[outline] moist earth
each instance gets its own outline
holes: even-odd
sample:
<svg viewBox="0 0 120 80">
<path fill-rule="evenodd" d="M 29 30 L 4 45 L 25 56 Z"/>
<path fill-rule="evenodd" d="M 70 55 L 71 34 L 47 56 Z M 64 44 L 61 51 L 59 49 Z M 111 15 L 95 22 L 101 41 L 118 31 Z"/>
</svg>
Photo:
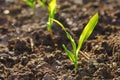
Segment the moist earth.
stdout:
<svg viewBox="0 0 120 80">
<path fill-rule="evenodd" d="M 77 42 L 82 31 L 87 23 L 91 17 L 97 12 L 99 13 L 99 21 L 92 34 L 89 38 L 83 45 L 81 51 L 85 54 L 89 56 L 89 60 L 85 59 L 82 55 L 79 54 L 78 69 L 75 74 L 73 63 L 69 59 L 62 47 L 62 44 L 65 44 L 70 50 L 72 49 L 70 43 L 65 34 L 60 27 L 60 26 L 54 23 L 52 27 L 53 33 L 53 38 L 49 33 L 46 28 L 47 24 L 48 13 L 47 8 L 36 8 L 35 14 L 31 8 L 26 5 L 22 0 L 0 0 L 0 80 L 120 80 L 120 0 L 90 0 L 92 1 L 86 0 L 57 0 L 58 7 L 57 12 L 55 16 L 55 19 L 59 20 L 66 28 L 76 41 Z"/>
</svg>

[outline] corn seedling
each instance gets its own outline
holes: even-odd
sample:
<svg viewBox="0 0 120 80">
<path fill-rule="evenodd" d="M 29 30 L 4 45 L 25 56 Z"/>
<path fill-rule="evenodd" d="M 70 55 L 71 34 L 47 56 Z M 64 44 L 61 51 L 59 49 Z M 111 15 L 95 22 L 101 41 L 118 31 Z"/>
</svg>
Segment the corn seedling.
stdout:
<svg viewBox="0 0 120 80">
<path fill-rule="evenodd" d="M 39 4 L 43 9 L 45 6 L 46 0 L 23 0 L 28 6 L 32 8 L 34 14 L 35 14 L 36 8 L 35 9 L 36 4 Z"/>
<path fill-rule="evenodd" d="M 52 19 L 52 20 L 61 26 L 61 27 L 65 32 L 68 39 L 69 39 L 72 46 L 73 51 L 72 49 L 72 51 L 68 50 L 64 44 L 63 43 L 63 47 L 66 53 L 69 58 L 74 64 L 75 72 L 77 71 L 78 67 L 78 53 L 80 52 L 84 57 L 88 59 L 88 57 L 80 51 L 81 48 L 84 42 L 86 41 L 93 31 L 98 21 L 98 13 L 96 13 L 90 20 L 84 29 L 82 33 L 79 38 L 78 43 L 77 45 L 75 42 L 75 41 L 71 35 L 67 32 L 65 28 L 62 24 L 62 22 L 61 24 L 58 20 Z"/>
<path fill-rule="evenodd" d="M 56 45 L 57 47 L 57 45 L 54 40 L 54 37 L 52 29 L 53 22 L 52 18 L 53 20 L 57 9 L 57 7 L 56 0 L 51 0 L 48 4 L 48 12 L 49 16 L 48 19 L 47 30 L 48 30 L 51 37 L 53 41 L 55 47 Z"/>
<path fill-rule="evenodd" d="M 48 19 L 47 30 L 50 31 L 53 23 L 53 20 L 50 19 L 54 19 L 54 16 L 56 12 L 57 8 L 56 0 L 51 0 L 48 4 L 48 12 L 49 16 Z M 35 5 L 38 3 L 40 6 L 45 7 L 46 0 L 23 0 L 27 5 L 31 7 L 34 11 L 35 13 Z"/>
<path fill-rule="evenodd" d="M 54 19 L 54 16 L 56 12 L 57 8 L 56 0 L 51 0 L 48 5 L 48 11 L 49 15 L 48 20 L 47 30 L 50 31 L 51 29 L 52 23 L 53 25 L 53 20 L 50 19 Z"/>
</svg>

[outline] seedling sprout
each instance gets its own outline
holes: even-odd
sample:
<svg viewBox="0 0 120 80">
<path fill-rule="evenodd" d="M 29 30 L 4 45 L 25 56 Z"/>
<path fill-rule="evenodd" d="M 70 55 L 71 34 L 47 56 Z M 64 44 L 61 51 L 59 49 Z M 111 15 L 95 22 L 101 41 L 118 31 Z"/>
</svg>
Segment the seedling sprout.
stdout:
<svg viewBox="0 0 120 80">
<path fill-rule="evenodd" d="M 69 39 L 72 46 L 73 51 L 72 49 L 71 51 L 67 49 L 65 45 L 63 43 L 63 47 L 65 51 L 65 52 L 71 61 L 72 62 L 74 63 L 74 67 L 75 71 L 76 72 L 78 68 L 78 53 L 80 52 L 84 57 L 88 59 L 89 58 L 80 51 L 80 50 L 84 42 L 86 41 L 93 31 L 98 21 L 98 13 L 96 13 L 90 20 L 84 29 L 82 33 L 79 38 L 78 44 L 76 44 L 74 39 L 73 38 L 66 30 L 62 23 L 61 24 L 58 20 L 52 19 L 52 20 L 61 26 L 61 27 L 65 32 L 68 39 Z"/>
</svg>

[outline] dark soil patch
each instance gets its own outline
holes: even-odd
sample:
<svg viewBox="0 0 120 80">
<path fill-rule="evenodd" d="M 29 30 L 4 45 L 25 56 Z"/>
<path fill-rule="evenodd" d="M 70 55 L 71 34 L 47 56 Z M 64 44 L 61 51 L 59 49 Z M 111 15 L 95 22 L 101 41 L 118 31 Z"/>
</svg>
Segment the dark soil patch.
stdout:
<svg viewBox="0 0 120 80">
<path fill-rule="evenodd" d="M 63 24 L 72 35 L 75 39 L 77 43 L 77 41 L 84 27 L 87 23 L 91 16 L 97 12 L 99 13 L 99 21 L 93 33 L 90 37 L 85 43 L 82 48 L 82 52 L 85 53 L 90 56 L 90 60 L 86 60 L 83 56 L 79 55 L 79 64 L 77 73 L 74 72 L 74 67 L 73 63 L 71 63 L 67 56 L 64 52 L 61 46 L 64 44 L 71 50 L 71 46 L 68 39 L 66 38 L 65 34 L 57 24 L 53 25 L 54 38 L 52 39 L 50 35 L 46 29 L 47 17 L 48 17 L 47 10 L 45 9 L 38 8 L 36 14 L 34 15 L 32 14 L 32 10 L 26 5 L 20 1 L 18 0 L 14 1 L 4 0 L 0 0 L 0 80 L 99 80 L 120 80 L 120 1 L 118 0 L 103 0 L 105 1 L 97 0 L 93 0 L 91 1 L 87 0 L 83 0 L 83 2 L 79 2 L 79 0 L 78 1 L 79 3 L 75 2 L 78 0 L 72 1 L 74 0 L 58 0 L 58 5 L 59 7 L 55 17 L 58 20 L 63 23 Z"/>
</svg>

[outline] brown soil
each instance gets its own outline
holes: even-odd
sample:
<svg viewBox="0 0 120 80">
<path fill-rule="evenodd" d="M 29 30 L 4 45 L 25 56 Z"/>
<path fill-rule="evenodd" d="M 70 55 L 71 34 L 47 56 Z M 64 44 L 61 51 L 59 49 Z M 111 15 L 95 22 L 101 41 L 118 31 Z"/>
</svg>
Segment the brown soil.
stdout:
<svg viewBox="0 0 120 80">
<path fill-rule="evenodd" d="M 47 12 L 47 8 L 44 9 L 40 8 L 36 9 L 36 13 L 33 15 L 31 10 L 27 5 L 22 2 L 18 0 L 12 1 L 6 0 L 0 0 L 0 80 L 99 80 L 120 80 L 120 1 L 118 0 L 91 0 L 91 2 L 88 0 L 83 0 L 83 3 L 72 2 L 75 0 L 58 0 L 58 5 L 59 7 L 56 14 L 55 18 L 61 22 L 63 23 L 63 24 L 74 37 L 77 41 L 83 29 L 87 23 L 91 16 L 97 12 L 99 13 L 99 21 L 94 31 L 90 37 L 85 43 L 83 46 L 81 51 L 86 54 L 90 56 L 90 60 L 86 60 L 83 56 L 79 55 L 79 64 L 77 73 L 74 72 L 74 65 L 70 61 L 60 45 L 65 44 L 70 50 L 71 48 L 70 43 L 65 34 L 57 24 L 53 24 L 54 39 L 51 39 L 51 37 L 46 29 L 47 18 L 48 16 Z M 57 46 L 53 45 L 56 44 Z"/>
</svg>

